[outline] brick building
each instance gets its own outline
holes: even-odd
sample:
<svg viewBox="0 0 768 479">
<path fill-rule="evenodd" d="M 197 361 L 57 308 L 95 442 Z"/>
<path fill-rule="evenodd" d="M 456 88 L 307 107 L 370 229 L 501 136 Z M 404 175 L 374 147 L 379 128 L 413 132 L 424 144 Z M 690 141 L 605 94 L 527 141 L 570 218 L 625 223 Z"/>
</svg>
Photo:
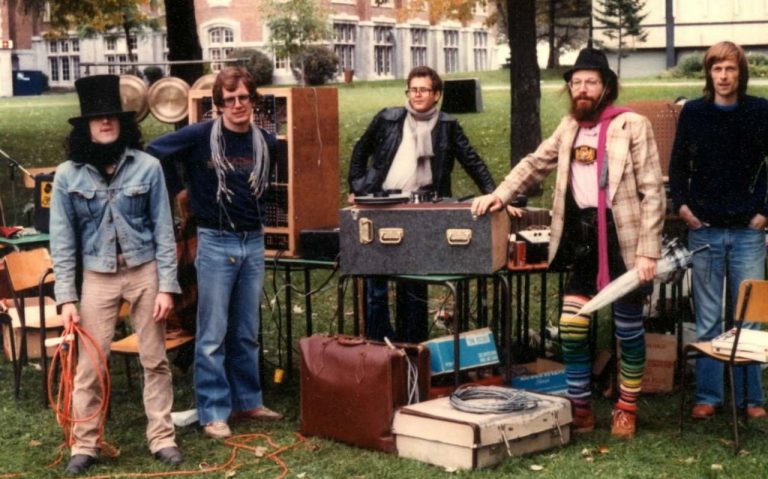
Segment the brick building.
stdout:
<svg viewBox="0 0 768 479">
<path fill-rule="evenodd" d="M 432 25 L 424 12 L 404 21 L 398 21 L 398 7 L 403 0 L 388 0 L 378 5 L 375 0 L 318 0 L 327 11 L 334 35 L 327 44 L 339 55 L 342 69 L 353 70 L 355 78 L 364 80 L 401 78 L 414 66 L 425 64 L 435 67 L 440 73 L 485 70 L 495 67 L 495 31 L 486 27 L 485 22 L 492 7 L 479 5 L 474 10 L 474 18 L 466 22 L 448 20 Z M 12 49 L 0 50 L 0 69 L 4 69 L 3 54 L 10 54 L 13 69 L 44 71 L 51 86 L 70 87 L 76 78 L 86 74 L 86 64 L 109 62 L 113 65 L 89 67 L 87 73 L 121 73 L 129 67 L 120 64 L 129 63 L 128 46 L 123 32 L 91 38 L 70 37 L 51 40 L 45 38 L 45 15 L 42 22 L 34 22 L 19 11 L 18 0 L 0 0 L 0 43 L 4 37 L 15 42 Z M 196 18 L 204 59 L 211 60 L 213 70 L 221 67 L 215 61 L 226 57 L 231 50 L 244 47 L 260 49 L 272 57 L 275 63 L 274 83 L 289 83 L 294 81 L 285 58 L 274 58 L 269 47 L 269 32 L 258 8 L 259 0 L 195 0 Z M 165 31 L 145 31 L 131 38 L 131 50 L 141 64 L 160 64 L 168 59 Z M 162 18 L 164 12 L 160 9 L 152 13 Z"/>
</svg>

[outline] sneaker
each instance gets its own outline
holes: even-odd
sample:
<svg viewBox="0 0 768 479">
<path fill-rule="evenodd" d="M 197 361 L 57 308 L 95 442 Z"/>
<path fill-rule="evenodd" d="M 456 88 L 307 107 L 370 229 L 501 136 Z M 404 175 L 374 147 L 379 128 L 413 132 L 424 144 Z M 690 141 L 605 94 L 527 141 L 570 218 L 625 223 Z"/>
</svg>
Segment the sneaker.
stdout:
<svg viewBox="0 0 768 479">
<path fill-rule="evenodd" d="M 574 413 L 572 427 L 572 432 L 576 434 L 580 434 L 587 433 L 594 431 L 595 423 L 594 415 L 592 411 L 588 410 L 589 411 L 575 411 Z"/>
<path fill-rule="evenodd" d="M 746 407 L 746 414 L 749 419 L 760 419 L 765 418 L 768 414 L 764 408 L 760 406 L 753 407 Z"/>
<path fill-rule="evenodd" d="M 614 436 L 629 439 L 634 438 L 636 431 L 636 413 L 617 408 L 613 410 L 612 416 L 613 414 L 611 433 Z"/>
<path fill-rule="evenodd" d="M 283 415 L 264 406 L 261 407 L 243 411 L 237 411 L 232 414 L 232 419 L 238 421 L 279 421 L 283 419 Z"/>
<path fill-rule="evenodd" d="M 710 418 L 714 416 L 716 411 L 715 406 L 708 404 L 699 403 L 694 406 L 691 413 L 691 417 L 695 419 L 706 419 Z"/>
<path fill-rule="evenodd" d="M 225 421 L 215 421 L 211 423 L 204 426 L 203 429 L 204 434 L 209 437 L 215 439 L 222 439 L 231 437 L 232 433 L 231 430 Z"/>
</svg>

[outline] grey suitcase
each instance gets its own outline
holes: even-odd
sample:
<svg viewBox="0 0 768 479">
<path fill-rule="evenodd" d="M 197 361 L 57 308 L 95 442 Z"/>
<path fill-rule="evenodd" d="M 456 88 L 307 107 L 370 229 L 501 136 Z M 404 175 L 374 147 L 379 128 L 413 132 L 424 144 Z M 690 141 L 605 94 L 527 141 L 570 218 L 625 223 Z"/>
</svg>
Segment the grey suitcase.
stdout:
<svg viewBox="0 0 768 479">
<path fill-rule="evenodd" d="M 506 265 L 507 259 L 509 231 L 509 219 L 506 212 L 502 211 L 475 217 L 471 213 L 469 204 L 446 200 L 436 203 L 354 206 L 340 210 L 340 248 L 341 268 L 342 274 L 363 275 L 492 274 Z"/>
</svg>

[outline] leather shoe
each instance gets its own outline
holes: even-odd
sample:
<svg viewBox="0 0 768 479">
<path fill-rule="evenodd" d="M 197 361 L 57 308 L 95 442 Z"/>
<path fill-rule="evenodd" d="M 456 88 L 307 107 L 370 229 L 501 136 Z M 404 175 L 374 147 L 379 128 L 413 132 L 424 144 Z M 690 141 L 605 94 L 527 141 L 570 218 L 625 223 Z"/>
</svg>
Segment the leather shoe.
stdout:
<svg viewBox="0 0 768 479">
<path fill-rule="evenodd" d="M 760 406 L 753 407 L 746 407 L 746 415 L 751 419 L 758 419 L 765 418 L 768 414 L 764 408 Z"/>
<path fill-rule="evenodd" d="M 691 413 L 691 417 L 695 419 L 707 419 L 713 417 L 715 414 L 715 406 L 708 404 L 696 404 L 693 408 Z"/>
<path fill-rule="evenodd" d="M 96 457 L 84 454 L 76 454 L 72 455 L 66 469 L 65 468 L 65 473 L 69 475 L 78 475 L 83 473 L 93 465 L 96 463 L 97 459 Z"/>
<path fill-rule="evenodd" d="M 279 421 L 283 419 L 283 415 L 264 406 L 261 407 L 243 411 L 237 411 L 232 414 L 232 419 L 238 421 L 252 420 L 259 421 Z"/>
<path fill-rule="evenodd" d="M 154 457 L 159 461 L 168 465 L 175 466 L 181 465 L 183 461 L 183 457 L 181 452 L 178 447 L 172 446 L 163 448 L 154 453 Z"/>
<path fill-rule="evenodd" d="M 209 437 L 215 439 L 225 439 L 232 436 L 231 430 L 225 421 L 215 421 L 211 423 L 204 426 L 203 429 L 204 434 Z"/>
</svg>

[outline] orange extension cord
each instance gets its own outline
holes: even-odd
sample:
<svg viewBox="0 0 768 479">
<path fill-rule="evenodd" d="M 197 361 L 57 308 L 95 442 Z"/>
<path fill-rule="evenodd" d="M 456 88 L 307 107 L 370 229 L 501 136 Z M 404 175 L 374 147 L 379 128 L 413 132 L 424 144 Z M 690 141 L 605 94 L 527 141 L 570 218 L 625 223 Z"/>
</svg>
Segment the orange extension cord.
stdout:
<svg viewBox="0 0 768 479">
<path fill-rule="evenodd" d="M 49 401 L 59 424 L 64 432 L 64 441 L 59 447 L 59 457 L 48 466 L 53 468 L 62 462 L 65 449 L 71 448 L 73 440 L 72 429 L 76 423 L 89 421 L 99 416 L 98 428 L 101 448 L 111 457 L 117 457 L 117 450 L 104 440 L 104 429 L 110 400 L 111 386 L 107 358 L 88 332 L 75 323 L 71 323 L 62 334 L 62 341 L 58 346 L 52 358 L 48 381 Z M 233 470 L 239 468 L 235 463 L 238 451 L 244 450 L 270 460 L 280 467 L 280 473 L 275 479 L 284 479 L 289 473 L 289 467 L 278 455 L 307 441 L 305 437 L 297 433 L 295 442 L 281 447 L 275 443 L 269 435 L 260 433 L 234 435 L 224 442 L 231 450 L 230 456 L 224 463 L 212 466 L 201 464 L 198 469 L 151 473 L 118 473 L 106 475 L 90 476 L 92 478 L 149 478 L 207 474 L 228 469 Z M 73 397 L 74 381 L 77 359 L 77 341 L 65 339 L 79 336 L 85 353 L 89 356 L 91 363 L 103 365 L 100 369 L 99 380 L 101 395 L 101 401 L 96 411 L 86 418 L 75 418 L 73 411 Z M 255 440 L 264 440 L 273 450 L 267 454 L 263 449 L 249 444 Z M 56 370 L 61 370 L 58 388 L 54 389 Z M 23 474 L 0 475 L 0 479 L 22 477 Z"/>
</svg>

